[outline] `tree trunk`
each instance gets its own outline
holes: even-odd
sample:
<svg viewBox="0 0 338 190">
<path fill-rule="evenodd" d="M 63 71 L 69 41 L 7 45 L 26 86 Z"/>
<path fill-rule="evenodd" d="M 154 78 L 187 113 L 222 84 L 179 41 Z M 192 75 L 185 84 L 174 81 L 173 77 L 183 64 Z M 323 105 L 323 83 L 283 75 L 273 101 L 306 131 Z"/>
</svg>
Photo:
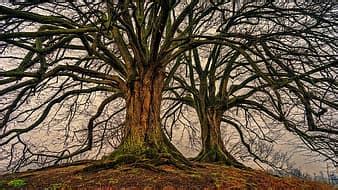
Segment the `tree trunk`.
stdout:
<svg viewBox="0 0 338 190">
<path fill-rule="evenodd" d="M 221 135 L 221 131 L 220 129 L 222 112 L 212 108 L 210 108 L 206 111 L 200 113 L 199 116 L 201 126 L 202 148 L 200 154 L 194 159 L 197 161 L 215 163 L 220 163 L 237 167 L 243 167 L 243 165 L 236 160 L 226 149 L 223 143 Z"/>
<path fill-rule="evenodd" d="M 125 162 L 129 162 L 151 160 L 157 162 L 169 162 L 172 164 L 190 164 L 177 149 L 172 145 L 164 134 L 161 128 L 160 112 L 162 96 L 162 92 L 164 84 L 164 71 L 152 69 L 148 68 L 144 74 L 132 81 L 130 81 L 126 99 L 126 122 L 125 135 L 119 147 L 112 153 L 111 158 L 116 159 L 121 158 Z M 131 160 L 126 159 L 126 155 Z"/>
</svg>

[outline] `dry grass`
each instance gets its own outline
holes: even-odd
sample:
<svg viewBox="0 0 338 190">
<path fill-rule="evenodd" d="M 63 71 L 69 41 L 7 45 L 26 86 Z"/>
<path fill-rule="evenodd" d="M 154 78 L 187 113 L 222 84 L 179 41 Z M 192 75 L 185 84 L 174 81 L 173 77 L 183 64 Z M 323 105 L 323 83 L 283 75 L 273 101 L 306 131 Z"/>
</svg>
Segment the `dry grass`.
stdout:
<svg viewBox="0 0 338 190">
<path fill-rule="evenodd" d="M 12 189 L 8 184 L 11 180 L 22 179 L 27 183 L 22 189 L 48 189 L 52 190 L 61 189 L 94 189 L 98 190 L 121 189 L 133 189 L 135 190 L 144 189 L 148 190 L 153 189 L 164 189 L 168 190 L 181 189 L 250 189 L 255 189 L 259 190 L 263 189 L 272 190 L 296 189 L 305 190 L 326 190 L 335 189 L 331 186 L 316 182 L 306 181 L 296 178 L 281 178 L 269 175 L 265 172 L 257 170 L 243 170 L 231 167 L 222 166 L 218 165 L 206 164 L 199 165 L 190 170 L 179 170 L 171 166 L 160 166 L 156 171 L 139 167 L 135 167 L 128 165 L 121 166 L 114 169 L 108 169 L 96 172 L 84 172 L 81 170 L 92 163 L 84 162 L 76 165 L 63 166 L 59 167 L 53 167 L 39 170 L 35 170 L 19 173 L 0 176 L 1 181 L 0 185 L 0 189 Z"/>
</svg>

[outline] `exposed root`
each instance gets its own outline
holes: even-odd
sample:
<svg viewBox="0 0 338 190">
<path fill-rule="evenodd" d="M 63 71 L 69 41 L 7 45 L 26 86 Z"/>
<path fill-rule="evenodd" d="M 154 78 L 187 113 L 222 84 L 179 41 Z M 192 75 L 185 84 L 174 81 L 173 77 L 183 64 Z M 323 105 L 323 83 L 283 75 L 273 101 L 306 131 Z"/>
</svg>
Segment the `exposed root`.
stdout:
<svg viewBox="0 0 338 190">
<path fill-rule="evenodd" d="M 192 164 L 189 162 L 188 162 L 185 160 L 178 159 L 174 157 L 173 156 L 168 154 L 163 154 L 165 155 L 161 155 L 153 162 L 155 166 L 167 165 L 171 165 L 177 168 L 182 170 L 186 170 L 191 169 Z"/>
<path fill-rule="evenodd" d="M 179 154 L 171 153 L 156 153 L 150 150 L 146 150 L 141 153 L 135 154 L 128 153 L 114 152 L 109 156 L 104 158 L 96 163 L 86 167 L 81 171 L 86 172 L 95 172 L 109 169 L 116 168 L 122 165 L 127 165 L 138 168 L 142 168 L 158 172 L 162 172 L 165 171 L 161 169 L 157 166 L 167 165 L 171 165 L 177 168 L 182 170 L 186 170 L 191 169 L 192 163 L 187 160 Z"/>
<path fill-rule="evenodd" d="M 246 169 L 247 167 L 241 163 L 239 162 L 229 154 L 229 155 L 225 152 L 224 152 L 219 149 L 208 149 L 210 150 L 205 150 L 200 153 L 197 157 L 192 159 L 193 161 L 210 163 L 228 165 L 226 166 L 231 166 L 242 169 Z"/>
<path fill-rule="evenodd" d="M 141 168 L 156 172 L 159 172 L 166 173 L 166 171 L 160 168 L 153 165 L 154 164 L 144 163 L 134 163 L 130 165 L 135 168 Z"/>
</svg>

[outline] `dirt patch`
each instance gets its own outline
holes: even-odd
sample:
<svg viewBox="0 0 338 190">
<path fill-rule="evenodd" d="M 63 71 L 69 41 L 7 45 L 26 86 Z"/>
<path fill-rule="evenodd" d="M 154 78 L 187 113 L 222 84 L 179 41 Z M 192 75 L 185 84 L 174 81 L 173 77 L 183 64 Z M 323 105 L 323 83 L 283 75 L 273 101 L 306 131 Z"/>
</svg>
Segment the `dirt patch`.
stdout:
<svg viewBox="0 0 338 190">
<path fill-rule="evenodd" d="M 52 190 L 61 189 L 90 189 L 103 190 L 114 189 L 136 190 L 143 189 L 147 190 L 156 189 L 164 189 L 168 190 L 183 189 L 277 189 L 303 189 L 324 190 L 335 189 L 331 186 L 315 182 L 306 181 L 296 178 L 283 178 L 272 176 L 262 171 L 249 169 L 242 170 L 237 168 L 208 164 L 198 164 L 190 170 L 181 170 L 169 165 L 161 166 L 156 168 L 131 165 L 124 165 L 116 168 L 103 170 L 92 172 L 82 170 L 92 164 L 92 162 L 86 161 L 77 163 L 74 165 L 66 165 L 35 170 L 20 173 L 10 174 L 0 176 L 0 189 L 48 189 Z M 18 186 L 14 187 L 15 182 Z"/>
</svg>

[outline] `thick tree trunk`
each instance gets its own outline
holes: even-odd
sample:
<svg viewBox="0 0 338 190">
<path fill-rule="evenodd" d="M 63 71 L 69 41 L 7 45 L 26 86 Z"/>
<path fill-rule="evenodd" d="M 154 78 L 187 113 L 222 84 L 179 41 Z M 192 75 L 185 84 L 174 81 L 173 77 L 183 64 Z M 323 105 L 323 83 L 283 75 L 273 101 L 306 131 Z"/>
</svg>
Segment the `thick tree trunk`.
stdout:
<svg viewBox="0 0 338 190">
<path fill-rule="evenodd" d="M 167 162 L 173 164 L 189 164 L 188 162 L 178 150 L 172 145 L 164 134 L 161 128 L 160 113 L 160 109 L 162 97 L 162 91 L 164 83 L 164 72 L 150 69 L 147 69 L 143 75 L 135 80 L 130 82 L 126 100 L 126 122 L 125 135 L 119 147 L 112 153 L 111 158 L 116 159 L 120 158 L 127 162 L 152 160 L 158 163 Z M 126 156 L 133 159 L 129 161 L 125 157 Z"/>
<path fill-rule="evenodd" d="M 199 117 L 201 125 L 202 148 L 200 154 L 194 159 L 197 161 L 215 163 L 220 163 L 237 167 L 243 167 L 243 165 L 236 160 L 226 149 L 223 142 L 221 135 L 221 131 L 220 129 L 222 112 L 218 111 L 215 109 L 210 108 L 203 113 L 201 113 Z"/>
</svg>

